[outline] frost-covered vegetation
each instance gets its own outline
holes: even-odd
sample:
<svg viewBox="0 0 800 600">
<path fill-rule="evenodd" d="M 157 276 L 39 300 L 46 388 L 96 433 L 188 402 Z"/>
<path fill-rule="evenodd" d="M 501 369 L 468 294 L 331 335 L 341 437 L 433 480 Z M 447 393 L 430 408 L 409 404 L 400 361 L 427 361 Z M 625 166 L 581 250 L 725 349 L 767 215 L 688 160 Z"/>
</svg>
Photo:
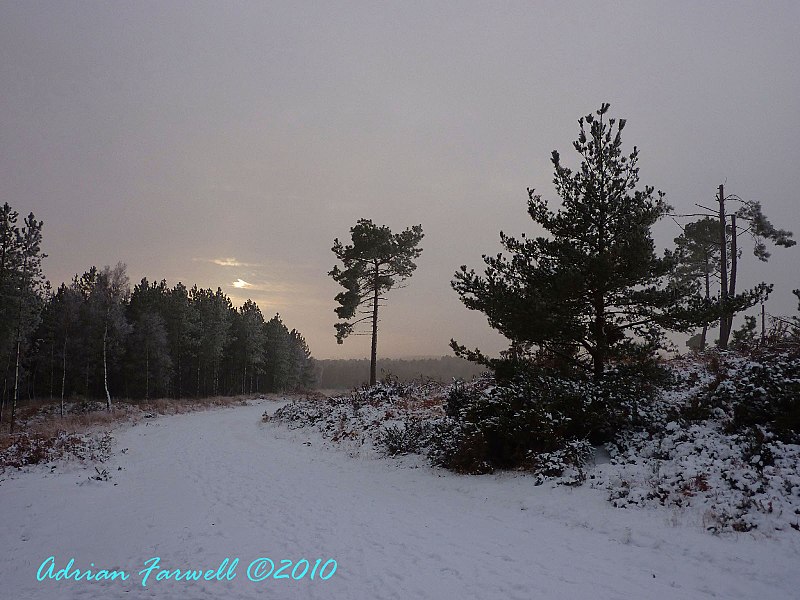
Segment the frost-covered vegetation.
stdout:
<svg viewBox="0 0 800 600">
<path fill-rule="evenodd" d="M 586 485 L 606 490 L 610 501 L 617 507 L 662 506 L 693 511 L 709 531 L 789 531 L 800 528 L 800 440 L 797 417 L 800 404 L 800 356 L 797 351 L 773 350 L 748 354 L 708 353 L 702 357 L 674 360 L 662 365 L 658 382 L 646 386 L 617 369 L 602 387 L 589 380 L 571 380 L 546 372 L 522 375 L 513 382 L 498 383 L 489 376 L 448 386 L 432 383 L 403 384 L 392 380 L 336 397 L 310 396 L 295 401 L 278 410 L 271 418 L 292 428 L 311 427 L 332 444 L 354 452 L 379 455 L 423 455 L 432 465 L 470 474 L 489 473 L 499 468 L 531 472 L 536 484 L 548 480 L 561 484 Z M 596 460 L 607 453 L 611 460 Z"/>
<path fill-rule="evenodd" d="M 180 414 L 224 406 L 247 404 L 247 398 L 240 396 L 218 396 L 209 398 L 180 400 L 163 398 L 142 402 L 120 401 L 109 411 L 105 410 L 105 404 L 98 401 L 84 400 L 64 403 L 63 408 L 57 403 L 53 402 L 24 407 L 20 412 L 17 424 L 17 433 L 12 434 L 0 433 L 0 475 L 11 469 L 20 469 L 28 466 L 64 460 L 76 460 L 81 462 L 102 463 L 110 456 L 114 439 L 111 431 L 126 423 L 134 423 L 164 415 Z"/>
</svg>

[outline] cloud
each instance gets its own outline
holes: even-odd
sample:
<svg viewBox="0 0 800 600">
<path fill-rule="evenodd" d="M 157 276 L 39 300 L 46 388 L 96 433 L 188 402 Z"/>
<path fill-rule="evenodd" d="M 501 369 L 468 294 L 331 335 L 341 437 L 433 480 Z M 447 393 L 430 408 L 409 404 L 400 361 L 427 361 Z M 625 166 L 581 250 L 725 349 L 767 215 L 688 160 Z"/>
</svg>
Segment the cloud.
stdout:
<svg viewBox="0 0 800 600">
<path fill-rule="evenodd" d="M 255 283 L 251 283 L 240 278 L 231 283 L 232 287 L 239 289 L 246 289 L 255 292 L 262 292 L 268 294 L 276 294 L 299 293 L 302 287 L 287 281 L 262 281 Z"/>
<path fill-rule="evenodd" d="M 192 260 L 199 262 L 206 262 L 225 267 L 262 267 L 263 265 L 255 263 L 249 263 L 240 261 L 233 257 L 224 257 L 222 258 L 215 258 L 211 259 L 201 258 L 195 258 Z"/>
</svg>

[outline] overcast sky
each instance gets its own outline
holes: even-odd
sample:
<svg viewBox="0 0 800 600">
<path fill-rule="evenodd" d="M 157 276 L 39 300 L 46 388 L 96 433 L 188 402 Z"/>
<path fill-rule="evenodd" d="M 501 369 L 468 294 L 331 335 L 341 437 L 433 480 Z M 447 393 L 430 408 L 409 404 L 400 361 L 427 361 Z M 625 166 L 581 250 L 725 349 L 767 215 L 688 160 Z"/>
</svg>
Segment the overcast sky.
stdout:
<svg viewBox="0 0 800 600">
<path fill-rule="evenodd" d="M 362 216 L 397 230 L 421 223 L 425 233 L 419 266 L 407 288 L 391 292 L 383 313 L 379 353 L 391 357 L 447 354 L 449 338 L 493 352 L 505 346 L 480 315 L 466 310 L 448 284 L 460 264 L 479 267 L 481 254 L 499 251 L 498 231 L 537 233 L 526 212 L 527 186 L 555 202 L 549 153 L 556 148 L 571 165 L 578 118 L 610 101 L 613 115 L 629 119 L 623 141 L 639 147 L 642 182 L 661 188 L 679 211 L 712 201 L 718 185 L 746 199 L 759 199 L 775 224 L 800 234 L 800 2 L 783 2 L 287 2 L 1 2 L 0 7 L 0 200 L 44 220 L 45 274 L 55 285 L 92 266 L 126 262 L 132 283 L 144 277 L 224 289 L 238 305 L 250 296 L 268 317 L 276 312 L 305 335 L 316 357 L 368 356 L 368 338 L 350 338 L 337 347 L 333 330 L 336 284 L 325 275 L 335 262 L 330 247 Z M 746 254 L 740 279 L 745 286 L 763 279 L 776 285 L 768 310 L 778 315 L 797 309 L 790 289 L 800 287 L 800 249 L 776 249 L 767 266 Z M 656 232 L 662 247 L 680 232 L 666 222 Z"/>
</svg>

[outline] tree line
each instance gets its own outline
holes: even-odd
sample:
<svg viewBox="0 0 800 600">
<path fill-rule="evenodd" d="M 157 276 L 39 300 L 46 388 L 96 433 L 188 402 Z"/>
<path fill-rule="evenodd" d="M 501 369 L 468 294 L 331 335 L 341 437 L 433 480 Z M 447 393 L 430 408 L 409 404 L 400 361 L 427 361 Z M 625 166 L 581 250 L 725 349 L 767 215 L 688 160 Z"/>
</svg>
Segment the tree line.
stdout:
<svg viewBox="0 0 800 600">
<path fill-rule="evenodd" d="M 113 397 L 147 399 L 159 397 L 198 397 L 294 390 L 313 386 L 315 367 L 308 345 L 297 329 L 289 330 L 278 314 L 266 321 L 256 303 L 249 299 L 238 309 L 221 289 L 207 289 L 142 280 L 131 288 L 125 265 L 93 267 L 53 290 L 42 273 L 42 223 L 31 214 L 19 226 L 19 214 L 6 203 L 0 213 L 0 357 L 3 369 L 3 385 L 0 420 L 5 419 L 9 409 L 12 428 L 18 400 L 25 398 L 49 397 L 64 400 L 69 398 L 104 399 L 110 409 Z"/>
<path fill-rule="evenodd" d="M 377 362 L 377 371 L 382 377 L 405 382 L 423 379 L 430 379 L 444 383 L 448 383 L 456 379 L 467 381 L 486 371 L 484 367 L 454 356 L 443 356 L 435 358 L 393 359 L 380 358 Z M 324 359 L 316 361 L 317 369 L 317 387 L 321 389 L 338 390 L 353 389 L 367 383 L 370 366 L 370 359 Z"/>
</svg>

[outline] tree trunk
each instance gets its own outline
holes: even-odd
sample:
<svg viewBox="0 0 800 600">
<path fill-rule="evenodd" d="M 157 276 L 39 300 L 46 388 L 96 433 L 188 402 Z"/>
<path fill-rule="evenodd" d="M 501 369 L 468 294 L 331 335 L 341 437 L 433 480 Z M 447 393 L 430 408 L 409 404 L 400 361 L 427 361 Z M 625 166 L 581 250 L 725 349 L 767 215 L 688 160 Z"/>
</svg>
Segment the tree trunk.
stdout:
<svg viewBox="0 0 800 600">
<path fill-rule="evenodd" d="M 370 365 L 370 386 L 376 385 L 377 379 L 377 345 L 379 290 L 379 271 L 378 266 L 376 263 L 374 269 L 374 286 L 372 324 L 371 362 Z"/>
<path fill-rule="evenodd" d="M 736 286 L 738 258 L 736 219 L 736 214 L 731 214 L 731 232 L 730 279 L 728 297 L 729 299 L 735 297 L 736 291 Z M 733 314 L 729 312 L 726 330 L 729 334 L 731 333 L 733 324 Z"/>
<path fill-rule="evenodd" d="M 21 344 L 19 326 L 18 324 L 16 355 L 15 372 L 14 389 L 12 403 L 10 421 L 10 433 L 14 433 L 17 401 L 18 397 L 19 375 L 19 368 L 21 349 Z"/>
<path fill-rule="evenodd" d="M 608 351 L 607 346 L 605 327 L 606 323 L 604 302 L 602 292 L 597 292 L 595 298 L 594 306 L 595 312 L 595 320 L 594 324 L 595 332 L 595 352 L 592 356 L 593 362 L 593 375 L 595 382 L 601 381 L 603 376 Z"/>
<path fill-rule="evenodd" d="M 50 372 L 49 395 L 51 402 L 53 399 L 53 395 L 54 373 L 54 338 L 51 343 L 51 351 Z"/>
<path fill-rule="evenodd" d="M 61 396 L 60 409 L 61 417 L 64 418 L 64 403 L 65 389 L 66 367 L 66 359 L 67 339 L 65 335 L 63 350 L 62 363 L 62 377 Z"/>
<path fill-rule="evenodd" d="M 720 236 L 720 274 L 721 278 L 720 293 L 720 322 L 719 349 L 727 349 L 729 336 L 728 319 L 728 274 L 727 251 L 726 222 L 725 208 L 724 185 L 719 185 L 719 206 Z"/>
<path fill-rule="evenodd" d="M 12 403 L 10 421 L 10 433 L 13 433 L 15 424 L 16 410 L 18 398 L 19 378 L 19 372 L 21 349 L 21 340 L 22 332 L 21 328 L 22 322 L 22 299 L 27 277 L 27 253 L 23 260 L 22 278 L 20 284 L 18 307 L 18 313 L 16 335 L 16 350 L 15 373 L 14 389 Z"/>
<path fill-rule="evenodd" d="M 710 280 L 709 265 L 706 259 L 705 278 L 705 296 L 706 300 L 710 300 Z M 702 330 L 700 346 L 700 352 L 704 351 L 706 347 L 707 341 L 708 324 L 704 322 Z"/>
<path fill-rule="evenodd" d="M 150 346 L 146 345 L 146 382 L 145 399 L 149 401 L 149 347 Z"/>
<path fill-rule="evenodd" d="M 0 400 L 0 423 L 4 422 L 3 421 L 3 417 L 5 408 L 5 404 L 7 396 L 8 386 L 8 372 L 10 368 L 11 357 L 11 353 L 9 353 L 7 359 L 6 369 L 4 371 L 4 381 L 2 397 Z"/>
<path fill-rule="evenodd" d="M 103 370 L 104 386 L 107 402 L 107 410 L 110 411 L 111 409 L 111 398 L 108 386 L 107 367 L 107 345 L 108 327 L 108 323 L 106 322 L 104 331 L 103 340 Z"/>
</svg>

